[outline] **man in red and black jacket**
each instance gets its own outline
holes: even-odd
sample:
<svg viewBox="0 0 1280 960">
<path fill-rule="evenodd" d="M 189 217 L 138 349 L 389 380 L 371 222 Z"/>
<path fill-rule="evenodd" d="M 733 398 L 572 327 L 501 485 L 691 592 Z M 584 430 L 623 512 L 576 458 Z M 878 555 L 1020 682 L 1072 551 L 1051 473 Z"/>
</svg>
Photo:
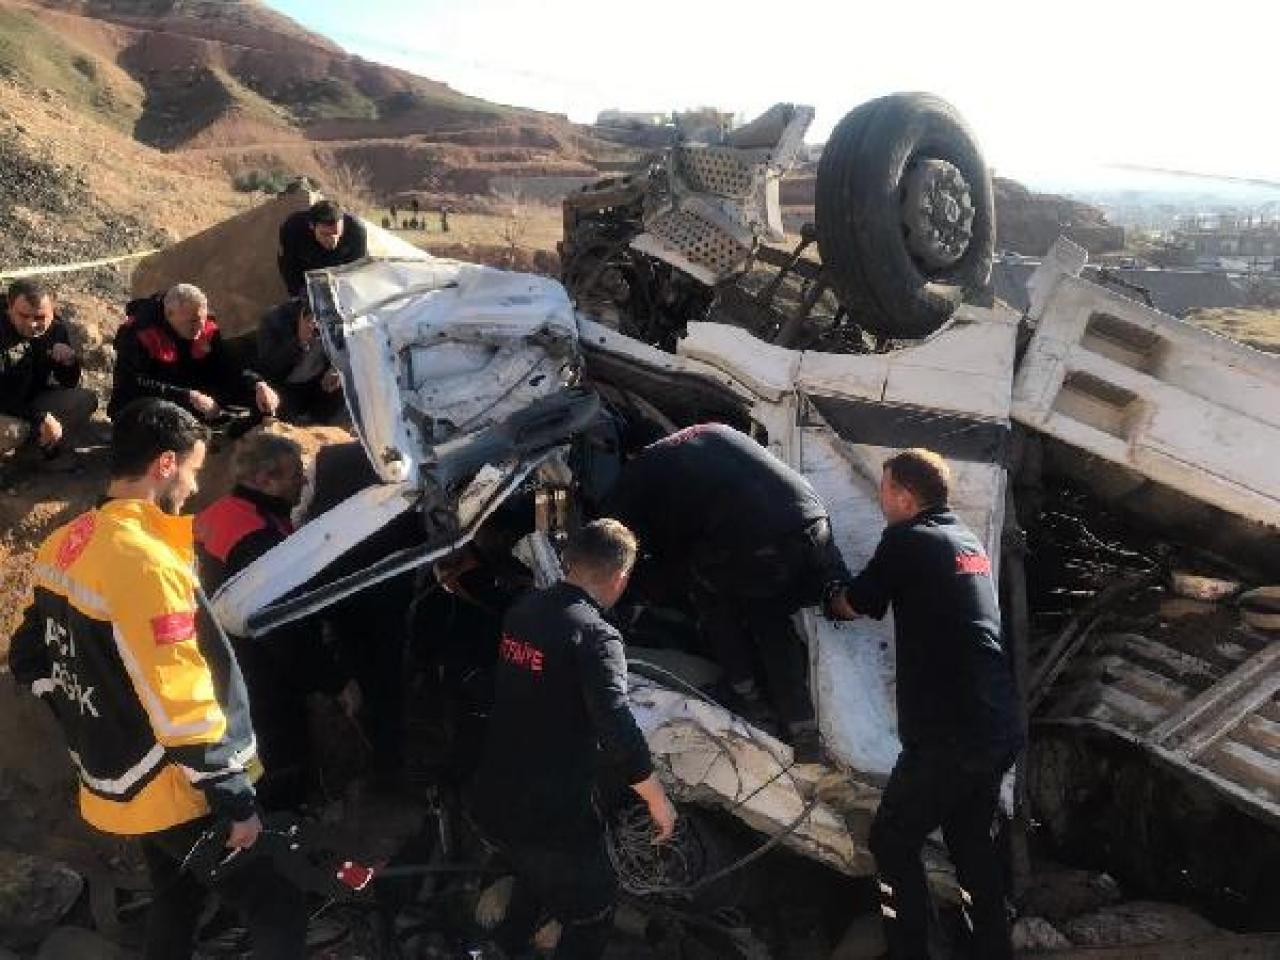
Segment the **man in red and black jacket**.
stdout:
<svg viewBox="0 0 1280 960">
<path fill-rule="evenodd" d="M 258 797 L 266 810 L 295 809 L 305 801 L 311 754 L 307 718 L 307 697 L 316 691 L 336 698 L 349 717 L 360 708 L 360 690 L 326 645 L 319 622 L 304 619 L 257 638 L 230 638 L 245 678 L 264 775 L 258 786 Z M 195 522 L 196 550 L 202 585 L 209 594 L 289 536 L 294 530 L 290 515 L 299 502 L 304 484 L 304 470 L 300 446 L 290 438 L 258 431 L 239 440 L 233 463 L 236 487 L 197 515 Z"/>
<path fill-rule="evenodd" d="M 280 403 L 277 393 L 257 373 L 236 364 L 229 355 L 216 321 L 209 315 L 206 295 L 196 286 L 180 283 L 164 293 L 132 301 L 126 306 L 127 320 L 115 337 L 116 363 L 108 414 L 112 418 L 131 401 L 145 396 L 173 401 L 206 421 L 216 419 L 226 406 L 252 407 L 267 416 L 274 416 Z"/>
</svg>

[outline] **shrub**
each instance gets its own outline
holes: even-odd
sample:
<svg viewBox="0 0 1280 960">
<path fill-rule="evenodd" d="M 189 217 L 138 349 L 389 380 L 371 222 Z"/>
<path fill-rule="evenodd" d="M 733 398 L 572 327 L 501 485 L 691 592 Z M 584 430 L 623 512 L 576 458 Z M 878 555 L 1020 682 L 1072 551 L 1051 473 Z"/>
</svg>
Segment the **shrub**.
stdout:
<svg viewBox="0 0 1280 960">
<path fill-rule="evenodd" d="M 279 169 L 266 170 L 256 169 L 237 175 L 232 182 L 236 191 L 248 193 L 259 192 L 275 195 L 283 192 L 294 178 L 290 172 Z"/>
</svg>

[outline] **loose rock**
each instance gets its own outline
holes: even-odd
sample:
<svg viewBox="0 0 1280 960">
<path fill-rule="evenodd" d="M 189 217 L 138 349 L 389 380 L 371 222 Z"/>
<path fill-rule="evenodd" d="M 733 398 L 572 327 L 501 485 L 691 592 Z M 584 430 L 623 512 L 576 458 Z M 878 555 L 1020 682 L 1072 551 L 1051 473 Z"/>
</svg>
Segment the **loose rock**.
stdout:
<svg viewBox="0 0 1280 960">
<path fill-rule="evenodd" d="M 1117 946 L 1168 941 L 1178 941 L 1212 936 L 1220 932 L 1213 924 L 1186 908 L 1171 904 L 1137 901 L 1109 907 L 1091 914 L 1075 918 L 1063 926 L 1063 932 L 1074 944 L 1084 946 Z"/>
<path fill-rule="evenodd" d="M 0 856 L 0 943 L 13 947 L 30 946 L 43 940 L 74 904 L 83 889 L 84 881 L 78 874 L 63 864 L 48 859 L 11 852 L 2 852 Z"/>
<path fill-rule="evenodd" d="M 1036 871 L 1020 899 L 1020 912 L 1031 917 L 1042 917 L 1054 924 L 1119 903 L 1123 897 L 1115 881 L 1106 874 L 1053 866 Z"/>
<path fill-rule="evenodd" d="M 1015 950 L 1038 950 L 1070 948 L 1071 942 L 1043 917 L 1019 917 L 1012 930 L 1012 942 Z"/>
<path fill-rule="evenodd" d="M 117 946 L 93 931 L 75 927 L 59 927 L 42 944 L 34 960 L 121 960 L 123 955 Z"/>
</svg>

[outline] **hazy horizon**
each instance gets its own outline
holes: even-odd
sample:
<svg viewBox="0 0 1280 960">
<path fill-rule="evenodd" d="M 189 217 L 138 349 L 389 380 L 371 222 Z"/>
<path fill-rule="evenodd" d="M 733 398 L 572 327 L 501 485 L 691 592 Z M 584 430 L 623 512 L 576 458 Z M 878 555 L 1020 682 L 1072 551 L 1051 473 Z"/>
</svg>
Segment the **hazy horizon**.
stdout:
<svg viewBox="0 0 1280 960">
<path fill-rule="evenodd" d="M 1136 179 L 1110 167 L 1117 163 L 1280 182 L 1280 130 L 1261 119 L 1274 86 L 1270 56 L 1280 33 L 1280 7 L 1211 17 L 1152 3 L 1119 4 L 1082 0 L 1054 19 L 1007 0 L 980 0 L 963 8 L 922 0 L 902 19 L 895 7 L 866 9 L 809 0 L 791 4 L 779 30 L 777 5 L 748 0 L 729 6 L 652 0 L 641 15 L 610 23 L 586 0 L 559 0 L 539 6 L 503 0 L 267 0 L 269 5 L 360 56 L 446 82 L 457 91 L 502 103 L 564 114 L 576 122 L 591 122 L 603 108 L 668 111 L 710 104 L 750 117 L 780 100 L 814 104 L 818 114 L 809 139 L 819 143 L 844 112 L 866 99 L 897 90 L 928 90 L 951 100 L 968 119 L 996 172 L 1036 186 L 1057 182 L 1120 183 Z"/>
</svg>

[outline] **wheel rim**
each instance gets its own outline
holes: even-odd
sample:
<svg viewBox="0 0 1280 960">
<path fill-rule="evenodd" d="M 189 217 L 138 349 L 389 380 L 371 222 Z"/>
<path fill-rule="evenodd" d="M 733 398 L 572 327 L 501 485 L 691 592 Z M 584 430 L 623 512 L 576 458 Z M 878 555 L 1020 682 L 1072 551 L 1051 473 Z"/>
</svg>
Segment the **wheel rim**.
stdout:
<svg viewBox="0 0 1280 960">
<path fill-rule="evenodd" d="M 970 186 L 960 169 L 947 161 L 934 158 L 924 158 L 913 162 L 903 177 L 901 216 L 908 248 L 914 259 L 928 272 L 949 268 L 959 262 L 969 248 L 976 211 Z"/>
</svg>

